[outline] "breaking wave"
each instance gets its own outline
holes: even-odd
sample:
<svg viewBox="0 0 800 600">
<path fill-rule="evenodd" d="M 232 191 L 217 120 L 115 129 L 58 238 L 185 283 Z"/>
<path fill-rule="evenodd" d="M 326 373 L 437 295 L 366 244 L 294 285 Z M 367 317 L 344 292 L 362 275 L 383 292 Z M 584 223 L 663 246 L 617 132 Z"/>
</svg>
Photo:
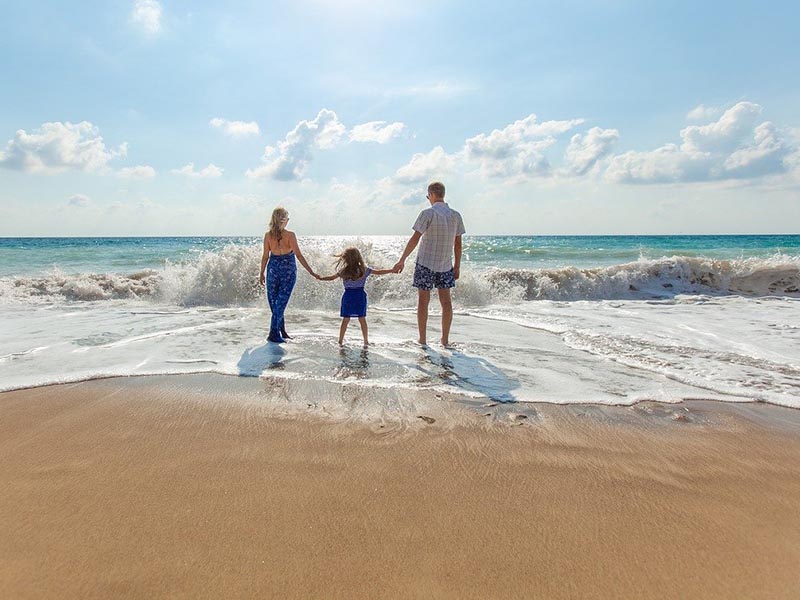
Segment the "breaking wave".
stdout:
<svg viewBox="0 0 800 600">
<path fill-rule="evenodd" d="M 514 269 L 476 266 L 468 261 L 462 266 L 462 277 L 454 293 L 454 300 L 463 307 L 541 300 L 573 301 L 578 300 L 670 298 L 682 294 L 800 297 L 800 256 L 777 254 L 767 258 L 747 258 L 731 260 L 678 256 L 644 259 L 607 267 L 587 268 L 567 267 L 535 269 Z M 257 283 L 261 249 L 257 246 L 231 244 L 217 251 L 208 251 L 187 262 L 167 263 L 163 268 L 124 274 L 68 274 L 54 269 L 47 276 L 0 278 L 0 301 L 93 301 L 139 299 L 184 306 L 249 306 L 261 301 L 263 290 Z M 413 264 L 410 260 L 404 274 L 370 278 L 368 289 L 371 303 L 389 307 L 413 306 L 415 294 L 410 284 Z M 325 309 L 336 307 L 340 297 L 341 285 L 316 281 L 304 274 L 301 269 L 292 302 L 296 308 Z M 323 273 L 332 272 L 332 254 L 319 248 L 304 252 L 308 261 Z M 366 243 L 362 249 L 368 263 L 381 267 L 390 267 L 392 259 Z"/>
</svg>

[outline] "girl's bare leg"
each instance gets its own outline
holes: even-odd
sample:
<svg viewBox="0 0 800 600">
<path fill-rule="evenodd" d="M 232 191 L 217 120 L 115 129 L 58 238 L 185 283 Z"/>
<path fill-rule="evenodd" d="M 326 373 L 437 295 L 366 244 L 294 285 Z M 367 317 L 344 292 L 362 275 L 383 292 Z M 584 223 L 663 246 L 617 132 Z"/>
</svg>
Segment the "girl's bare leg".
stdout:
<svg viewBox="0 0 800 600">
<path fill-rule="evenodd" d="M 342 322 L 340 328 L 339 339 L 338 341 L 339 345 L 343 345 L 345 335 L 350 319 L 346 317 L 342 319 Z"/>
<path fill-rule="evenodd" d="M 368 337 L 368 327 L 367 322 L 365 317 L 359 317 L 359 321 L 361 328 L 364 346 L 369 346 Z"/>
</svg>

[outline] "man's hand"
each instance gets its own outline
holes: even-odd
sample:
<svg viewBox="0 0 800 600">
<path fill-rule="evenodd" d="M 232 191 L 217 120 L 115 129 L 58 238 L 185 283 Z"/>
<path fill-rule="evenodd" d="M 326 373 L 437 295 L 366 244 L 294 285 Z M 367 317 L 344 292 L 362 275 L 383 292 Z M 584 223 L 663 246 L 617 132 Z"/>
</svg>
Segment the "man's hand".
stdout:
<svg viewBox="0 0 800 600">
<path fill-rule="evenodd" d="M 404 267 L 404 261 L 398 261 L 391 270 L 395 273 L 400 273 L 403 271 Z"/>
<path fill-rule="evenodd" d="M 460 276 L 460 266 L 454 266 L 453 271 L 454 280 L 458 280 Z"/>
<path fill-rule="evenodd" d="M 262 272 L 259 277 L 259 284 L 263 286 L 265 285 L 265 276 L 263 272 Z"/>
</svg>

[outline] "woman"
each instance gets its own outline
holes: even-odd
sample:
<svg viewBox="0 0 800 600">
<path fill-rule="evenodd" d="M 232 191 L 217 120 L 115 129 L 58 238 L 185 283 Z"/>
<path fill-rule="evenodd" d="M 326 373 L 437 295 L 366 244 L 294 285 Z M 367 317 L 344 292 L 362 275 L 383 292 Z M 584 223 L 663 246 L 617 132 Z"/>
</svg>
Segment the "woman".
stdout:
<svg viewBox="0 0 800 600">
<path fill-rule="evenodd" d="M 284 313 L 289 301 L 296 279 L 297 271 L 295 257 L 314 278 L 319 277 L 309 266 L 298 247 L 296 235 L 286 229 L 289 219 L 288 211 L 282 207 L 276 207 L 272 213 L 269 229 L 264 238 L 259 282 L 263 285 L 266 283 L 267 298 L 272 314 L 268 339 L 270 342 L 281 343 L 290 338 L 285 329 Z"/>
</svg>

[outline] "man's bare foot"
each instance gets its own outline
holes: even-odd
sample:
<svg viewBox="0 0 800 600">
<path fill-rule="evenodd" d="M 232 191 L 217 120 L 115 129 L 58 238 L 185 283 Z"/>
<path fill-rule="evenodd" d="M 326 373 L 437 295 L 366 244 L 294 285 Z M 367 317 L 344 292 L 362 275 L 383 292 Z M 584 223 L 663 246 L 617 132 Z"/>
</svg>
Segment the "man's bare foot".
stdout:
<svg viewBox="0 0 800 600">
<path fill-rule="evenodd" d="M 421 346 L 427 346 L 427 343 L 425 339 L 419 339 L 418 342 Z"/>
</svg>

